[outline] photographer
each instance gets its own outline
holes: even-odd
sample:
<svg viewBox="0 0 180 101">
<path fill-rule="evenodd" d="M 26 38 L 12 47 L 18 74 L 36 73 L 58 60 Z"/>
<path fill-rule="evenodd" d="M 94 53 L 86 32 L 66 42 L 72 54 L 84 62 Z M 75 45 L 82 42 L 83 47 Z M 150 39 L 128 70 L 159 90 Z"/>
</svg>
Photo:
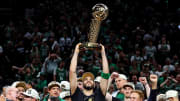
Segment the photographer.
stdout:
<svg viewBox="0 0 180 101">
<path fill-rule="evenodd" d="M 50 55 L 45 59 L 44 66 L 45 71 L 47 75 L 46 74 L 47 78 L 48 83 L 49 82 L 53 80 L 53 73 L 56 68 L 58 68 L 58 65 L 61 60 L 62 60 L 57 54 L 52 51 L 48 54 Z"/>
<path fill-rule="evenodd" d="M 173 78 L 172 77 L 168 77 L 163 83 L 161 83 L 160 87 L 164 90 L 162 91 L 166 91 L 172 89 L 173 89 L 177 81 Z"/>
</svg>

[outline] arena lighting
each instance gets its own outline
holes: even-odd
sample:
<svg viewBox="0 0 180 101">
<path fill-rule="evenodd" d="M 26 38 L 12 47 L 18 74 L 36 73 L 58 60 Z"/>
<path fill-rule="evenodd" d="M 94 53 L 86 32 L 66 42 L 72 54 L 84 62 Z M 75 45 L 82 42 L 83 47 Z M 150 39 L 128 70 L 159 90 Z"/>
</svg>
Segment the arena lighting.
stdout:
<svg viewBox="0 0 180 101">
<path fill-rule="evenodd" d="M 180 31 L 180 25 L 179 23 L 178 28 Z"/>
</svg>

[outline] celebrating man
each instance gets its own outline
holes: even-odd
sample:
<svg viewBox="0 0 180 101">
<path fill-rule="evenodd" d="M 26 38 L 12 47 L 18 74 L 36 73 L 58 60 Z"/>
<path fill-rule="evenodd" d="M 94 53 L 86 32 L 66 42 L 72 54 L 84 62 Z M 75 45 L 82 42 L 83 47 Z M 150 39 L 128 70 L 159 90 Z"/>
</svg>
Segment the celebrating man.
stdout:
<svg viewBox="0 0 180 101">
<path fill-rule="evenodd" d="M 107 88 L 108 81 L 109 75 L 110 77 L 109 73 L 108 64 L 105 52 L 104 46 L 102 44 L 101 47 L 102 65 L 103 69 L 101 75 L 102 78 L 100 83 L 100 87 L 95 87 L 94 79 L 94 75 L 92 73 L 88 72 L 84 73 L 82 77 L 83 85 L 84 90 L 80 90 L 77 86 L 77 76 L 76 72 L 77 62 L 79 51 L 80 53 L 79 46 L 82 44 L 80 43 L 78 44 L 77 44 L 71 61 L 70 70 L 70 76 L 69 76 L 71 92 L 72 101 L 105 101 L 105 96 Z"/>
<path fill-rule="evenodd" d="M 24 97 L 24 101 L 39 101 L 40 100 L 39 93 L 34 89 L 31 88 L 29 89 L 25 92 L 23 93 Z"/>
</svg>

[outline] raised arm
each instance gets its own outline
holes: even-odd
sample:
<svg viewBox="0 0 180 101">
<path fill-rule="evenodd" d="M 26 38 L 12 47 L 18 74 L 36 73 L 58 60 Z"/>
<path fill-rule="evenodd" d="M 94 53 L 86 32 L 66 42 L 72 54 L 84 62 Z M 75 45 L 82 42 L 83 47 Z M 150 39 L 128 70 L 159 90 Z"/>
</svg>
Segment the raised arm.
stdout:
<svg viewBox="0 0 180 101">
<path fill-rule="evenodd" d="M 105 49 L 103 45 L 101 43 L 101 49 L 102 47 L 101 51 L 102 61 L 102 68 L 103 66 L 102 70 L 103 68 L 102 72 L 103 72 L 101 76 L 102 78 L 100 83 L 100 87 L 103 94 L 106 95 L 106 93 L 108 85 L 108 80 L 109 76 L 108 78 L 109 74 L 109 70 L 108 63 L 106 56 Z"/>
<path fill-rule="evenodd" d="M 70 68 L 69 73 L 70 86 L 71 90 L 71 95 L 73 95 L 74 94 L 77 87 L 77 76 L 76 71 L 77 65 L 77 61 L 79 53 L 79 47 L 81 43 L 78 43 L 76 46 L 73 56 L 71 60 Z"/>
<path fill-rule="evenodd" d="M 150 87 L 147 81 L 146 77 L 140 77 L 139 80 L 144 86 L 146 90 L 146 95 L 148 99 L 150 95 Z"/>
<path fill-rule="evenodd" d="M 119 77 L 119 74 L 117 72 L 113 72 L 108 80 L 108 84 L 107 91 L 108 91 L 110 86 L 112 83 L 112 81 Z"/>
<path fill-rule="evenodd" d="M 108 80 L 108 83 L 106 95 L 106 101 L 112 101 L 113 97 L 109 92 L 109 88 L 112 83 L 113 79 L 114 81 L 116 77 L 117 79 L 119 75 L 117 72 L 113 72 Z"/>
<path fill-rule="evenodd" d="M 152 89 L 154 89 L 152 90 L 157 89 L 157 85 L 158 79 L 157 75 L 153 74 L 150 75 L 150 80 L 152 84 Z"/>
<path fill-rule="evenodd" d="M 148 97 L 148 101 L 156 101 L 156 97 L 158 93 L 157 86 L 158 80 L 158 76 L 154 74 L 151 74 L 150 76 L 150 80 L 152 84 L 152 86 L 149 98 Z"/>
</svg>

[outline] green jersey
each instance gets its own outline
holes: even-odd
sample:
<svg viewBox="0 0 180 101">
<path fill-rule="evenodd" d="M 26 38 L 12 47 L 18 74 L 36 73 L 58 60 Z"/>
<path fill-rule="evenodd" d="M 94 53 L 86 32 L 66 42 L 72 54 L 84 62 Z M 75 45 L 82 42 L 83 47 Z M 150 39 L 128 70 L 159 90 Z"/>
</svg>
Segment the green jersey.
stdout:
<svg viewBox="0 0 180 101">
<path fill-rule="evenodd" d="M 54 71 L 54 75 L 56 76 L 56 81 L 60 82 L 66 80 L 66 71 L 63 67 L 62 69 L 58 68 Z"/>
</svg>

